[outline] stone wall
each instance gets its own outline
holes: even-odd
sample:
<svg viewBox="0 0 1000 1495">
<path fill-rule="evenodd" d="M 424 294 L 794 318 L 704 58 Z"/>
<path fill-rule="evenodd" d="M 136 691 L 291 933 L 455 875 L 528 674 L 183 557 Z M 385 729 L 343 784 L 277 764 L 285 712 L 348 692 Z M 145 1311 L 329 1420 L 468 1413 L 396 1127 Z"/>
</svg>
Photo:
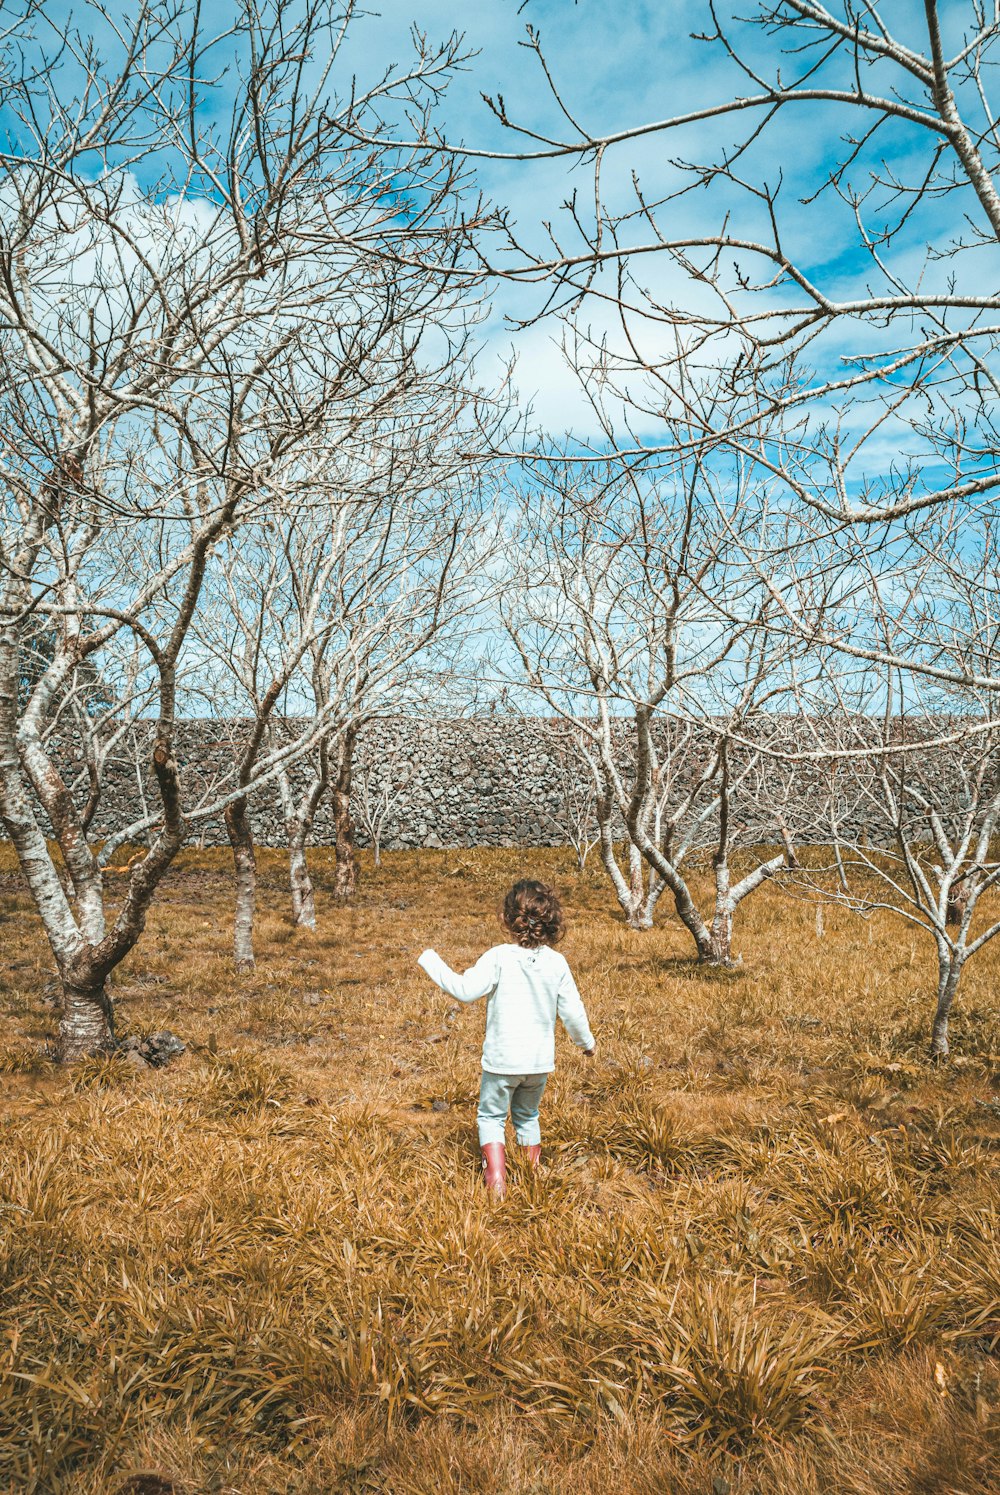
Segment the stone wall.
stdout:
<svg viewBox="0 0 1000 1495">
<path fill-rule="evenodd" d="M 566 843 L 563 813 L 566 769 L 547 723 L 510 716 L 487 716 L 463 720 L 426 721 L 410 718 L 371 723 L 359 735 L 355 757 L 354 809 L 360 815 L 366 778 L 375 799 L 381 783 L 393 784 L 398 798 L 387 813 L 382 839 L 383 848 Z M 138 819 L 156 804 L 155 785 L 148 770 L 150 743 L 142 729 L 110 755 L 102 774 L 102 798 L 90 832 L 99 839 Z M 244 724 L 204 720 L 179 724 L 177 747 L 186 804 L 191 805 L 226 783 Z M 284 844 L 282 805 L 276 780 L 253 792 L 251 800 L 254 835 L 259 846 Z M 330 795 L 325 796 L 316 818 L 313 841 L 320 846 L 334 841 Z M 196 841 L 207 846 L 228 842 L 221 815 L 194 827 Z M 71 743 L 59 753 L 64 772 L 82 772 Z M 308 771 L 294 766 L 290 775 L 294 789 L 303 786 Z M 368 838 L 359 822 L 358 839 L 363 846 Z"/>
<path fill-rule="evenodd" d="M 365 781 L 376 795 L 382 782 L 392 785 L 396 794 L 381 835 L 383 848 L 567 844 L 569 840 L 567 806 L 586 802 L 587 775 L 561 741 L 557 722 L 506 715 L 490 715 L 467 719 L 439 720 L 396 718 L 369 724 L 359 736 L 355 758 L 354 796 L 360 844 L 366 844 L 362 811 Z M 830 785 L 823 769 L 805 762 L 792 768 L 772 761 L 765 771 L 748 777 L 734 803 L 734 824 L 741 841 L 772 842 L 777 839 L 775 810 L 783 811 L 797 843 L 829 840 L 826 806 Z M 149 769 L 151 740 L 149 726 L 142 724 L 118 744 L 104 766 L 102 798 L 90 832 L 102 839 L 156 809 L 156 791 Z M 180 723 L 177 744 L 186 806 L 209 801 L 232 783 L 233 762 L 249 723 L 205 719 Z M 271 781 L 251 795 L 254 835 L 261 846 L 284 844 L 284 825 L 278 784 Z M 860 795 L 837 806 L 843 834 L 880 836 Z M 701 768 L 710 744 L 708 735 L 683 743 L 675 755 L 678 786 Z M 193 839 L 204 846 L 227 843 L 221 813 L 193 825 Z M 331 844 L 334 838 L 329 794 L 319 808 L 312 839 L 317 844 Z M 59 754 L 65 773 L 87 779 L 73 742 L 65 742 Z M 293 789 L 304 785 L 307 769 L 292 769 Z M 698 839 L 707 843 L 714 827 L 710 818 Z"/>
</svg>

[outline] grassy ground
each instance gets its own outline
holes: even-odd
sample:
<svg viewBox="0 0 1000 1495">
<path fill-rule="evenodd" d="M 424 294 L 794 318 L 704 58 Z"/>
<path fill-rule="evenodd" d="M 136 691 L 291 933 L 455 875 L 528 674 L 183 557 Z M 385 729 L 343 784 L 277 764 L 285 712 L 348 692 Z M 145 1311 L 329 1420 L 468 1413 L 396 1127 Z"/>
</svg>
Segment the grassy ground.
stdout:
<svg viewBox="0 0 1000 1495">
<path fill-rule="evenodd" d="M 813 910 L 769 887 L 743 909 L 736 942 L 746 964 L 731 974 L 696 970 L 677 924 L 631 935 L 614 918 L 599 876 L 578 877 L 563 851 L 389 854 L 349 909 L 331 905 L 329 854 L 316 854 L 321 910 L 317 936 L 296 935 L 285 918 L 281 858 L 263 854 L 258 973 L 235 979 L 228 956 L 231 883 L 224 853 L 186 854 L 115 987 L 123 1032 L 172 1028 L 189 1043 L 187 1055 L 159 1073 L 104 1060 L 61 1074 L 36 1057 L 55 1026 L 49 956 L 8 857 L 0 883 L 4 943 L 0 1055 L 0 1490 L 79 1492 L 386 1492 L 390 1495 L 713 1495 L 1000 1490 L 1000 1014 L 994 993 L 1000 946 L 971 966 L 954 1027 L 956 1062 L 938 1071 L 924 1063 L 932 952 L 902 927 L 828 910 L 820 938 Z M 565 946 L 598 1035 L 599 1057 L 590 1063 L 563 1039 L 542 1114 L 546 1169 L 535 1179 L 516 1166 L 507 1202 L 493 1203 L 478 1186 L 474 1118 L 483 1010 L 451 1005 L 413 964 L 426 943 L 461 968 L 499 937 L 493 911 L 509 879 L 528 870 L 557 880 L 573 915 Z"/>
</svg>

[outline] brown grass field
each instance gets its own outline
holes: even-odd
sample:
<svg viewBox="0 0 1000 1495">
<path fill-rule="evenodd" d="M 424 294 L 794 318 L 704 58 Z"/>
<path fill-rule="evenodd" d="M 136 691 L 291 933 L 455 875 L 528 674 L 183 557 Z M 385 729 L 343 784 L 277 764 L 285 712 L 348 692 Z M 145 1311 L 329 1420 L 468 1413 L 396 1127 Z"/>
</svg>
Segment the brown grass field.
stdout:
<svg viewBox="0 0 1000 1495">
<path fill-rule="evenodd" d="M 829 909 L 819 938 L 813 908 L 770 886 L 741 909 L 736 944 L 746 963 L 730 973 L 698 970 L 664 905 L 658 930 L 633 935 L 615 919 L 600 869 L 579 876 L 564 850 L 389 853 L 349 908 L 331 902 L 332 853 L 315 852 L 321 928 L 312 938 L 290 928 L 281 855 L 263 852 L 257 973 L 236 979 L 229 955 L 232 888 L 225 852 L 187 853 L 170 876 L 139 948 L 116 979 L 120 1032 L 177 1031 L 189 1050 L 160 1072 L 97 1059 L 61 1073 L 42 1056 L 55 1027 L 51 959 L 8 853 L 2 863 L 3 999 L 0 1016 L 0 1490 L 22 1492 L 289 1492 L 409 1495 L 890 1495 L 1000 1490 L 1000 1007 L 995 994 L 1000 942 L 969 967 L 953 1023 L 955 1062 L 935 1070 L 924 1060 L 934 971 L 930 941 L 881 916 L 866 922 Z M 493 1202 L 479 1184 L 474 1119 L 484 1009 L 452 1005 L 413 964 L 427 943 L 460 968 L 499 938 L 494 910 L 510 878 L 528 871 L 552 878 L 564 893 L 572 920 L 565 944 L 599 1042 L 592 1062 L 559 1037 L 556 1074 L 542 1106 L 545 1170 L 531 1177 L 514 1160 L 508 1200 Z"/>
</svg>

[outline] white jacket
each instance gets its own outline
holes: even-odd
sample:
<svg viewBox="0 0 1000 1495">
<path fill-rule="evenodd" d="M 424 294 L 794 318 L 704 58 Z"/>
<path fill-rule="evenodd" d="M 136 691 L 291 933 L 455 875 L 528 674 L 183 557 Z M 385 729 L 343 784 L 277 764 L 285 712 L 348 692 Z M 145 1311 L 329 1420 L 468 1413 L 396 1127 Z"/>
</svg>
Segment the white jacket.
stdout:
<svg viewBox="0 0 1000 1495">
<path fill-rule="evenodd" d="M 552 1071 L 554 1067 L 554 1034 L 556 1018 L 560 1018 L 573 1042 L 585 1049 L 593 1048 L 595 1043 L 580 995 L 565 957 L 547 945 L 529 949 L 510 943 L 491 948 L 464 974 L 455 973 L 434 950 L 425 950 L 417 963 L 446 993 L 466 1003 L 488 996 L 486 1029 L 481 1068 L 498 1074 L 533 1074 Z"/>
</svg>

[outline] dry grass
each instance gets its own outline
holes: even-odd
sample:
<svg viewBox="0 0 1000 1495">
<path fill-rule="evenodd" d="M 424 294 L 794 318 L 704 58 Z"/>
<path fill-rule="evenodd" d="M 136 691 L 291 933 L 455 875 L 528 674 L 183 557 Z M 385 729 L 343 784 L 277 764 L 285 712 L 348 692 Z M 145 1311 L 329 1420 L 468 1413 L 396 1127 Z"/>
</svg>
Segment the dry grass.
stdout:
<svg viewBox="0 0 1000 1495">
<path fill-rule="evenodd" d="M 388 855 L 349 909 L 323 902 L 318 936 L 300 936 L 284 920 L 281 858 L 264 854 L 259 970 L 237 980 L 228 957 L 231 887 L 223 853 L 189 853 L 171 877 L 143 944 L 117 981 L 121 1027 L 139 1033 L 170 1026 L 190 1044 L 185 1058 L 158 1073 L 103 1059 L 60 1073 L 43 1056 L 55 1023 L 49 958 L 8 858 L 0 882 L 6 949 L 0 1040 L 0 1281 L 0 1489 L 50 1492 L 345 1492 L 396 1495 L 768 1495 L 975 1492 L 1000 1488 L 1000 1229 L 998 1214 L 1000 1016 L 994 995 L 999 950 L 971 968 L 955 1029 L 956 1063 L 937 1071 L 924 1062 L 930 954 L 897 927 L 829 910 L 821 940 L 809 909 L 768 888 L 742 914 L 742 970 L 698 972 L 675 925 L 633 935 L 616 923 L 597 875 L 577 877 L 566 854 L 479 851 Z M 561 883 L 574 915 L 567 946 L 601 1046 L 592 1065 L 564 1042 L 543 1111 L 547 1169 L 536 1179 L 516 1166 L 507 1203 L 497 1206 L 478 1187 L 474 1119 L 482 1012 L 452 1009 L 413 965 L 427 942 L 461 966 L 497 937 L 491 911 L 511 876 L 537 867 Z M 318 853 L 321 891 L 333 866 Z"/>
</svg>

